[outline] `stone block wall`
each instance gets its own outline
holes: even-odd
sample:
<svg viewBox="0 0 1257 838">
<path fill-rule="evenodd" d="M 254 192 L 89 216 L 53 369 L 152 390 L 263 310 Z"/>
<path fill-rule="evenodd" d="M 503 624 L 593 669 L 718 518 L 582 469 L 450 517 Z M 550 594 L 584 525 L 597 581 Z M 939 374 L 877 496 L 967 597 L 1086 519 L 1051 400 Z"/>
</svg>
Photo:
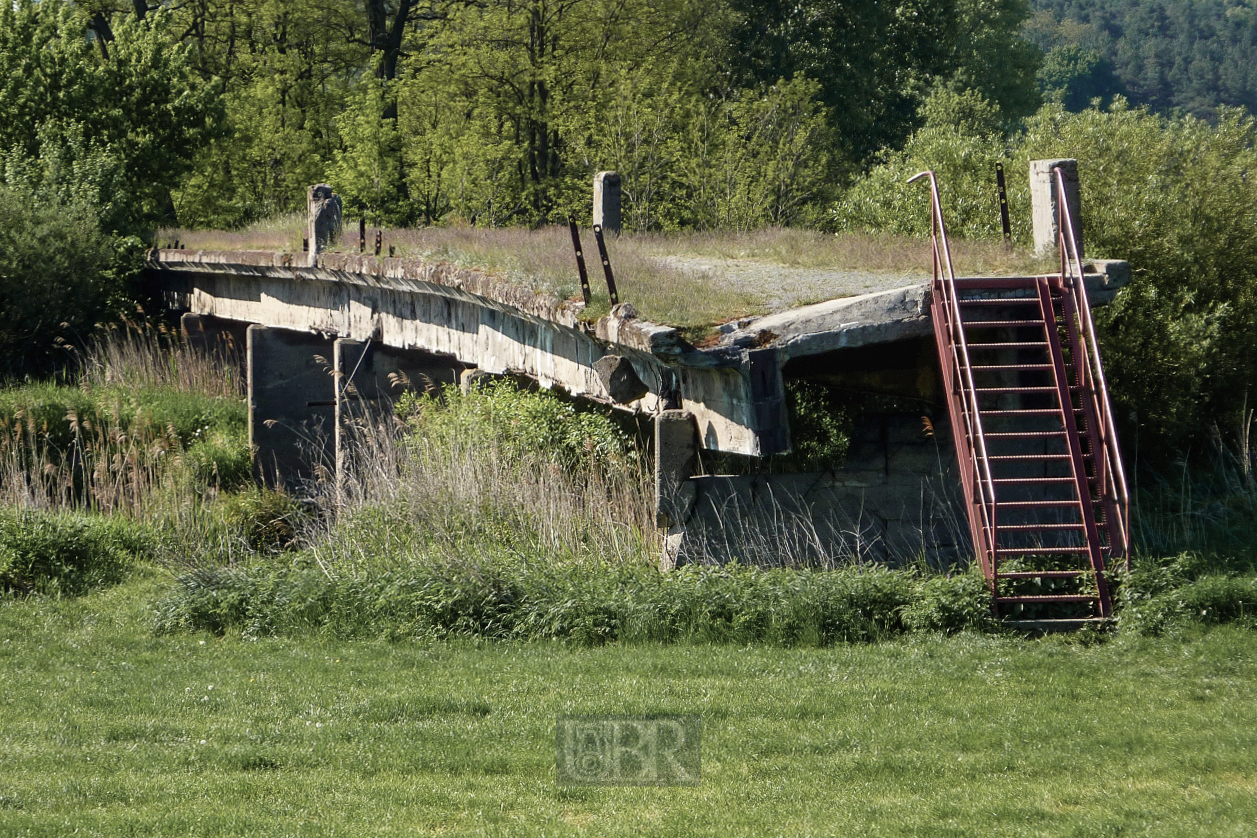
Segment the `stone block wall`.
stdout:
<svg viewBox="0 0 1257 838">
<path fill-rule="evenodd" d="M 830 566 L 864 560 L 899 566 L 923 560 L 934 566 L 946 566 L 968 556 L 971 550 L 948 421 L 936 418 L 929 427 L 920 414 L 885 414 L 865 417 L 855 428 L 847 460 L 841 469 L 806 473 L 742 475 L 710 475 L 690 477 L 679 499 L 684 503 L 684 537 L 675 551 L 675 563 L 739 561 L 760 566 L 801 565 Z"/>
</svg>

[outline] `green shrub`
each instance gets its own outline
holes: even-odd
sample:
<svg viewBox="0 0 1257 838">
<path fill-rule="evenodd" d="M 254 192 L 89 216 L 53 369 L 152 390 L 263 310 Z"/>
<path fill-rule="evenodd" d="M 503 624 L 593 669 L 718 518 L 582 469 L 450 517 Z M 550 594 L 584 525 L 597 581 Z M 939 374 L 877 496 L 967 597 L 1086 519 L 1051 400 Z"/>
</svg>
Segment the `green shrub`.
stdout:
<svg viewBox="0 0 1257 838">
<path fill-rule="evenodd" d="M 126 519 L 39 513 L 6 513 L 0 517 L 0 591 L 7 593 L 77 596 L 98 588 L 118 583 L 137 559 L 151 557 L 156 545 L 155 535 L 141 525 Z"/>
<path fill-rule="evenodd" d="M 471 636 L 488 638 L 555 639 L 587 645 L 615 642 L 765 643 L 784 646 L 823 646 L 836 643 L 874 641 L 910 631 L 986 630 L 992 625 L 981 582 L 971 577 L 935 578 L 924 584 L 911 572 L 855 568 L 835 571 L 761 570 L 736 566 L 690 566 L 664 574 L 647 565 L 554 566 L 509 559 L 482 561 L 419 560 L 355 575 L 333 576 L 304 553 L 285 566 L 264 563 L 197 571 L 183 576 L 156 607 L 158 631 L 199 630 L 284 635 L 323 634 L 340 637 L 430 637 Z"/>
<path fill-rule="evenodd" d="M 915 632 L 941 632 L 949 634 L 967 630 L 980 631 L 993 629 L 996 623 L 992 613 L 990 588 L 980 574 L 972 573 L 949 577 L 937 576 L 924 578 L 919 581 L 914 598 L 903 607 L 901 614 L 906 629 Z"/>
<path fill-rule="evenodd" d="M 228 528 L 240 534 L 253 550 L 261 552 L 275 552 L 294 546 L 309 515 L 305 508 L 295 499 L 281 490 L 253 486 L 247 490 L 225 498 L 220 508 L 222 517 Z"/>
<path fill-rule="evenodd" d="M 1124 626 L 1139 634 L 1158 635 L 1194 624 L 1206 625 L 1233 624 L 1257 629 L 1257 577 L 1244 577 L 1209 573 L 1184 584 L 1172 568 L 1162 568 L 1157 571 L 1132 580 L 1143 583 L 1142 589 L 1135 589 L 1129 594 L 1121 615 Z"/>
<path fill-rule="evenodd" d="M 636 460 L 630 437 L 617 422 L 594 407 L 563 398 L 550 391 L 528 391 L 509 379 L 498 379 L 473 388 L 467 394 L 455 387 L 448 387 L 438 395 L 405 395 L 398 403 L 398 412 L 426 444 L 446 444 L 458 447 L 491 446 L 500 456 L 517 460 L 532 458 L 548 459 L 570 471 L 592 467 L 604 469 L 622 466 Z"/>
<path fill-rule="evenodd" d="M 101 233 L 92 212 L 79 206 L 69 206 L 43 195 L 7 186 L 0 179 L 0 313 L 0 379 L 48 372 L 65 359 L 61 345 L 81 343 L 125 291 L 130 277 L 122 268 L 116 243 Z"/>
</svg>

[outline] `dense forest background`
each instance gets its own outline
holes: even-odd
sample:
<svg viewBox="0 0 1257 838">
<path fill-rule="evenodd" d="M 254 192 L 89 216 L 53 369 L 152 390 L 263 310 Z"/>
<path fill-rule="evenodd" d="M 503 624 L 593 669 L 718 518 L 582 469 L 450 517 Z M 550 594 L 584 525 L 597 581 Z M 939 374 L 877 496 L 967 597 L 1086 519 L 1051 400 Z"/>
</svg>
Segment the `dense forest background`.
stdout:
<svg viewBox="0 0 1257 838">
<path fill-rule="evenodd" d="M 433 224 L 455 218 L 493 225 L 551 223 L 584 206 L 592 173 L 614 168 L 625 178 L 628 225 L 633 229 L 750 228 L 765 224 L 833 225 L 831 205 L 849 185 L 931 119 L 1011 135 L 1045 102 L 1075 112 L 1116 100 L 1216 121 L 1220 107 L 1257 104 L 1257 17 L 1249 0 L 900 0 L 790 4 L 774 0 L 312 0 L 82 0 L 76 3 L 19 1 L 5 12 L 0 40 L 7 181 L 33 183 L 32 167 L 58 170 L 38 176 L 130 191 L 116 227 L 160 218 L 185 225 L 227 227 L 299 208 L 306 184 L 332 181 L 354 211 L 388 224 Z"/>
<path fill-rule="evenodd" d="M 1050 98 L 1058 98 L 1074 109 L 1085 108 L 1093 97 L 1108 99 L 1117 94 L 1162 113 L 1176 108 L 1203 118 L 1215 115 L 1219 106 L 1240 106 L 1252 111 L 1257 103 L 1257 15 L 1250 0 L 1032 0 L 1034 15 L 1025 23 L 1024 36 L 1045 54 L 1038 75 L 1041 89 Z"/>
<path fill-rule="evenodd" d="M 16 0 L 0 6 L 0 372 L 16 375 L 54 363 L 58 342 L 77 342 L 109 311 L 127 304 L 126 278 L 159 225 L 230 228 L 302 208 L 308 184 L 331 182 L 352 213 L 382 224 L 540 225 L 588 215 L 591 178 L 605 168 L 622 174 L 629 231 L 747 230 L 772 224 L 924 236 L 927 202 L 905 178 L 925 167 L 938 170 L 953 235 L 998 238 L 993 166 L 1002 162 L 1009 172 L 1015 241 L 1029 243 L 1028 159 L 1078 157 L 1084 183 L 1083 234 L 1090 254 L 1130 259 L 1136 280 L 1101 316 L 1106 361 L 1122 415 L 1149 445 L 1177 451 L 1204 437 L 1248 449 L 1257 386 L 1257 102 L 1256 17 L 1251 0 L 807 0 L 170 0 Z M 49 240 L 79 242 L 73 253 L 48 258 Z"/>
</svg>

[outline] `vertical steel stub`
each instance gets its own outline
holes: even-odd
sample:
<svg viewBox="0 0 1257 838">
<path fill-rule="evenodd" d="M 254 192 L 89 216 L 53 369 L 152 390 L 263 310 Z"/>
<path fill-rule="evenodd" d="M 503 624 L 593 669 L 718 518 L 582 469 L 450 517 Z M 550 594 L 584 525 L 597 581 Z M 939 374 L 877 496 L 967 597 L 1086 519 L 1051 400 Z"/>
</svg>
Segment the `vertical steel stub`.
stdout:
<svg viewBox="0 0 1257 838">
<path fill-rule="evenodd" d="M 611 266 L 607 252 L 603 235 L 603 231 L 601 225 L 594 225 L 593 229 L 598 247 L 607 284 L 612 306 L 619 304 L 618 294 Z"/>
<path fill-rule="evenodd" d="M 579 235 L 579 230 L 574 216 L 569 216 L 568 222 L 576 259 L 584 304 L 588 307 L 591 303 L 591 290 Z"/>
</svg>

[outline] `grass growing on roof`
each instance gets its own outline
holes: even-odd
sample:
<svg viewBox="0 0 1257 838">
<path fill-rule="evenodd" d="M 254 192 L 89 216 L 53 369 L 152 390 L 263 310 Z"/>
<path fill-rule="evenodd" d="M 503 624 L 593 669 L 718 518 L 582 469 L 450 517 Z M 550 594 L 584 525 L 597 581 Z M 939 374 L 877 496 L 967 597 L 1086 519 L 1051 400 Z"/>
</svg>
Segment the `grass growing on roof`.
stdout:
<svg viewBox="0 0 1257 838">
<path fill-rule="evenodd" d="M 685 329 L 697 329 L 741 317 L 769 313 L 764 294 L 723 281 L 718 266 L 686 270 L 668 261 L 671 256 L 695 256 L 719 260 L 749 261 L 793 268 L 884 273 L 900 284 L 927 278 L 930 264 L 929 242 L 923 239 L 858 233 L 831 234 L 787 228 L 769 228 L 744 234 L 718 232 L 677 234 L 629 233 L 605 240 L 621 300 L 631 302 L 644 319 Z M 485 228 L 453 226 L 384 231 L 385 246 L 395 246 L 397 256 L 419 257 L 487 271 L 513 283 L 568 299 L 580 299 L 581 293 L 570 234 L 566 227 L 526 228 Z M 168 230 L 161 233 L 162 241 L 177 239 L 192 249 L 286 249 L 302 220 L 294 216 L 288 221 L 263 222 L 236 232 Z M 1017 275 L 1055 269 L 1051 263 L 991 242 L 959 241 L 952 244 L 957 270 L 964 274 Z M 581 240 L 594 297 L 585 316 L 598 318 L 609 311 L 609 299 L 593 233 L 582 229 Z M 347 224 L 336 250 L 357 252 L 357 224 Z M 373 246 L 375 228 L 371 228 L 368 246 Z"/>
</svg>

